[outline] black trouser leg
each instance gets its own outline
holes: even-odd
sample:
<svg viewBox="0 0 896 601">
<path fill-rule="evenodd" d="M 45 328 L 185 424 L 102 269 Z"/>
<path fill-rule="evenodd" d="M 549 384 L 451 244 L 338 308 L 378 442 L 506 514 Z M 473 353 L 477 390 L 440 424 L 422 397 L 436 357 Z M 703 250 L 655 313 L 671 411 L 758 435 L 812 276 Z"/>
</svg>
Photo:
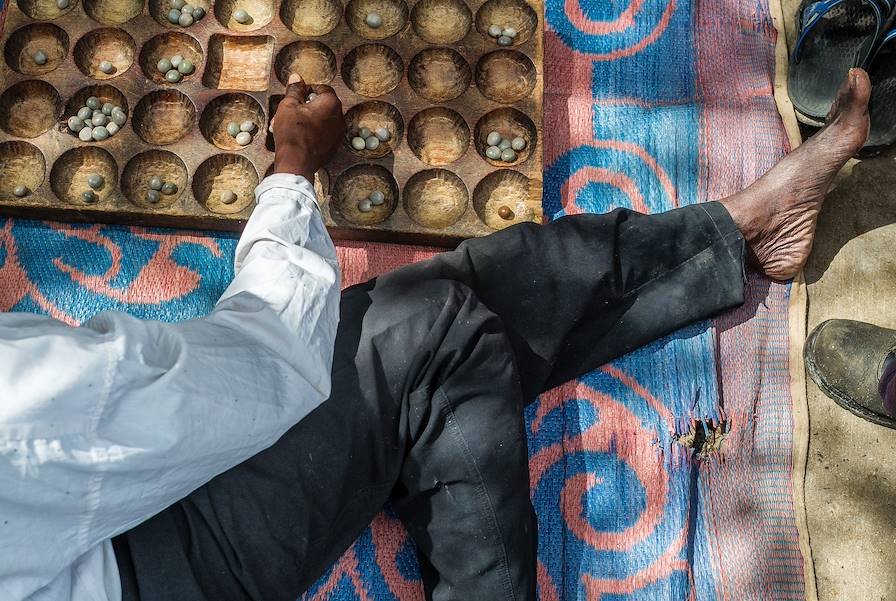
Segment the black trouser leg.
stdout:
<svg viewBox="0 0 896 601">
<path fill-rule="evenodd" d="M 535 599 L 535 529 L 529 502 L 522 406 L 540 390 L 586 372 L 611 359 L 696 320 L 705 318 L 743 302 L 743 241 L 721 205 L 709 204 L 649 217 L 625 211 L 564 219 L 543 227 L 515 227 L 345 292 L 330 399 L 287 433 L 275 446 L 220 476 L 179 503 L 118 539 L 126 589 L 138 589 L 143 599 L 292 599 L 308 586 L 350 545 L 390 495 L 420 549 L 428 595 L 440 600 Z"/>
</svg>

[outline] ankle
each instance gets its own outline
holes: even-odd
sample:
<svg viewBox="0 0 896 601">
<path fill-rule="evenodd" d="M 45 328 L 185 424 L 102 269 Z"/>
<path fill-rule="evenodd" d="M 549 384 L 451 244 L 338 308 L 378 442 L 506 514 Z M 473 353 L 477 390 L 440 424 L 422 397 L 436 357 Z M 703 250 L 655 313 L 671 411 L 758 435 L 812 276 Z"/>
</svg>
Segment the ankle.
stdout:
<svg viewBox="0 0 896 601">
<path fill-rule="evenodd" d="M 719 203 L 726 209 L 735 225 L 747 243 L 750 244 L 758 239 L 764 230 L 763 225 L 767 225 L 767 220 L 761 216 L 754 203 L 745 202 L 741 196 L 743 192 L 720 200 Z"/>
</svg>

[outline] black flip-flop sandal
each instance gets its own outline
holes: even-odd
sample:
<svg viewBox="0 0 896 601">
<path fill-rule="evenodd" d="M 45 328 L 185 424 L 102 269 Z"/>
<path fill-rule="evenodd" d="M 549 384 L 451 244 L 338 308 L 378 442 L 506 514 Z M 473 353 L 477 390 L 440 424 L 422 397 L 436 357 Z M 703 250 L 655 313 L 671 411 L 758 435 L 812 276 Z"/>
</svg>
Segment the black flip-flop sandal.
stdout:
<svg viewBox="0 0 896 601">
<path fill-rule="evenodd" d="M 878 388 L 881 376 L 894 359 L 896 348 L 896 331 L 857 321 L 836 319 L 823 322 L 811 333 L 806 342 L 804 353 L 807 372 L 823 392 L 843 408 L 860 417 L 875 424 L 896 429 L 896 420 L 888 414 Z"/>
<path fill-rule="evenodd" d="M 804 0 L 798 13 L 799 35 L 790 59 L 788 82 L 789 95 L 801 121 L 818 126 L 822 125 L 836 97 L 837 92 L 849 69 L 864 65 L 870 56 L 891 12 L 889 0 Z"/>
<path fill-rule="evenodd" d="M 873 152 L 896 142 L 896 30 L 890 30 L 881 41 L 875 55 L 871 59 L 868 71 L 872 86 L 872 91 L 869 107 L 869 111 L 871 126 L 868 140 L 865 145 L 865 150 Z"/>
</svg>

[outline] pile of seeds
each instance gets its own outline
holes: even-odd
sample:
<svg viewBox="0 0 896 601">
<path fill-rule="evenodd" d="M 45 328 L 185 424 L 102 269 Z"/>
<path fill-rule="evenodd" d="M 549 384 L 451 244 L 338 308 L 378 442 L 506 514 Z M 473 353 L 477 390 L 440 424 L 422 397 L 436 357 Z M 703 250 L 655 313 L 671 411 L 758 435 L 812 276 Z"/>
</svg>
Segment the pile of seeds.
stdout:
<svg viewBox="0 0 896 601">
<path fill-rule="evenodd" d="M 164 74 L 166 80 L 170 83 L 179 83 L 183 77 L 190 75 L 195 72 L 195 65 L 188 59 L 179 54 L 176 54 L 169 58 L 161 58 L 157 64 L 157 68 L 160 73 Z"/>
<path fill-rule="evenodd" d="M 512 27 L 503 27 L 493 23 L 488 29 L 489 36 L 496 40 L 497 44 L 503 46 L 508 46 L 513 43 L 513 39 L 517 37 L 518 31 Z"/>
<path fill-rule="evenodd" d="M 84 106 L 80 108 L 75 116 L 69 117 L 67 124 L 70 131 L 78 136 L 81 141 L 87 142 L 92 140 L 101 141 L 115 135 L 127 121 L 127 116 L 122 107 L 109 102 L 103 103 L 97 96 L 91 96 L 86 101 Z"/>
<path fill-rule="evenodd" d="M 95 190 L 99 190 L 104 186 L 105 182 L 104 177 L 95 173 L 87 176 L 87 183 L 90 189 L 82 192 L 81 197 L 84 202 L 90 204 L 95 203 L 98 199 Z"/>
<path fill-rule="evenodd" d="M 177 185 L 173 182 L 165 181 L 159 176 L 154 176 L 149 179 L 148 185 L 149 189 L 147 193 L 146 200 L 150 203 L 154 204 L 159 202 L 161 198 L 161 195 L 172 195 L 176 193 L 178 189 Z"/>
<path fill-rule="evenodd" d="M 391 138 L 391 133 L 387 128 L 383 127 L 377 128 L 373 133 L 369 128 L 361 127 L 357 131 L 355 136 L 351 138 L 351 145 L 354 150 L 374 150 L 378 148 L 381 142 L 388 142 Z"/>
<path fill-rule="evenodd" d="M 206 12 L 202 7 L 188 4 L 183 0 L 170 0 L 170 8 L 166 16 L 167 20 L 171 23 L 183 27 L 189 27 L 195 22 L 200 20 L 205 16 Z"/>
<path fill-rule="evenodd" d="M 521 137 L 516 137 L 512 139 L 505 138 L 498 131 L 493 131 L 488 134 L 486 140 L 487 146 L 485 154 L 489 159 L 510 163 L 517 160 L 517 152 L 524 150 L 527 145 L 526 140 Z"/>
<path fill-rule="evenodd" d="M 254 121 L 246 120 L 241 123 L 233 122 L 229 122 L 227 125 L 227 131 L 230 136 L 234 138 L 237 143 L 241 146 L 247 146 L 253 141 L 253 133 L 256 128 Z"/>
<path fill-rule="evenodd" d="M 374 190 L 367 196 L 369 197 L 359 200 L 357 206 L 359 211 L 363 213 L 367 213 L 371 211 L 373 206 L 379 206 L 385 203 L 385 195 L 380 190 Z"/>
</svg>

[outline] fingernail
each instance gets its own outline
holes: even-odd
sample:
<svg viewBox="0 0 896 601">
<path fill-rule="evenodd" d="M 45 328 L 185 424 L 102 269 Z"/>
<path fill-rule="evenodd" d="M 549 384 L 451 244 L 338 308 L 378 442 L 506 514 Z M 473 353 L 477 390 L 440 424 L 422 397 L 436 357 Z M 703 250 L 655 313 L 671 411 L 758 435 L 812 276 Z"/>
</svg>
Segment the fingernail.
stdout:
<svg viewBox="0 0 896 601">
<path fill-rule="evenodd" d="M 292 73 L 289 78 L 288 81 L 288 85 L 297 84 L 295 83 L 300 83 L 304 80 L 302 78 L 299 74 L 295 73 Z"/>
<path fill-rule="evenodd" d="M 850 87 L 852 87 L 856 85 L 857 81 L 857 69 L 853 68 L 849 70 L 849 77 Z"/>
</svg>

